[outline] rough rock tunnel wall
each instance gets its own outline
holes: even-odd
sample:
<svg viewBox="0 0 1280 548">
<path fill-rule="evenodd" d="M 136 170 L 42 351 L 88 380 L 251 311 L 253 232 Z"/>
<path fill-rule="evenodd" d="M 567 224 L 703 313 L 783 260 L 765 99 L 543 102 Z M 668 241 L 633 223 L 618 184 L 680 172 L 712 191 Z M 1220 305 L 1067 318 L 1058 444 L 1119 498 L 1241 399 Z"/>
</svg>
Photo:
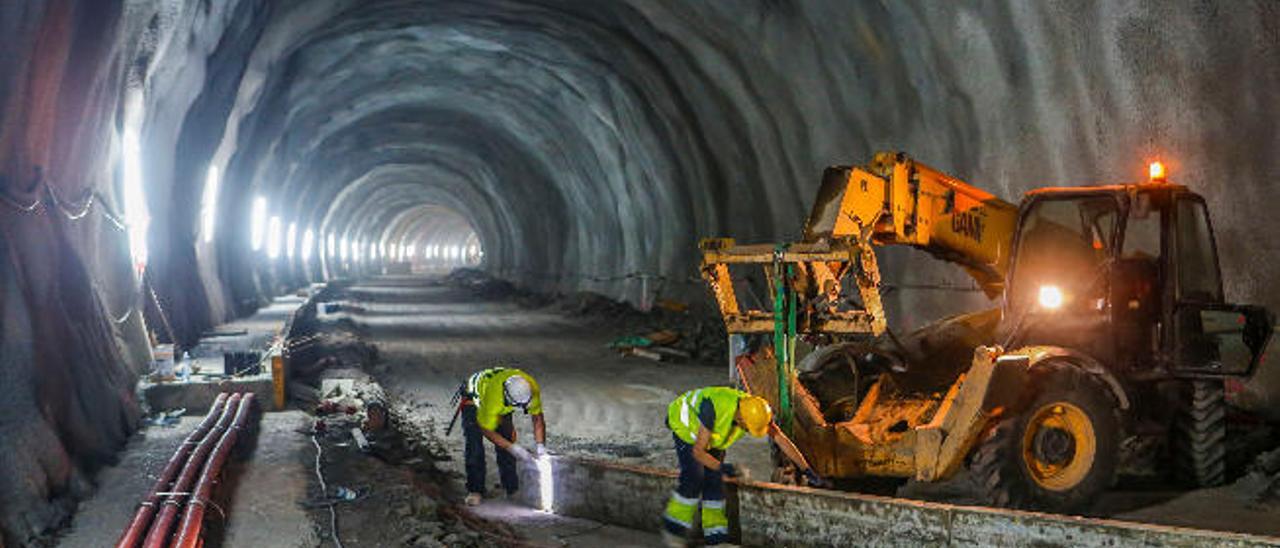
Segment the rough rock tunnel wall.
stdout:
<svg viewBox="0 0 1280 548">
<path fill-rule="evenodd" d="M 1229 298 L 1280 307 L 1274 209 L 1280 165 L 1280 5 L 1270 0 L 1218 2 L 804 2 L 307 0 L 21 0 L 0 4 L 0 265 L 4 324 L 0 365 L 0 528 L 18 542 L 58 521 L 87 476 L 123 442 L 137 415 L 129 387 L 148 356 L 143 320 L 166 339 L 157 312 L 165 309 L 176 339 L 190 341 L 212 323 L 249 311 L 269 295 L 299 282 L 369 270 L 375 244 L 461 241 L 459 217 L 476 233 L 489 271 L 544 289 L 587 289 L 636 300 L 642 285 L 628 273 L 665 275 L 672 294 L 701 295 L 692 283 L 696 238 L 723 234 L 743 240 L 794 238 L 825 165 L 863 161 L 876 149 L 898 149 L 1013 200 L 1032 186 L 1138 180 L 1147 159 L 1163 158 L 1177 180 L 1205 193 L 1216 217 Z M 261 195 L 284 225 L 314 232 L 314 253 L 267 254 L 251 246 L 252 201 Z M 131 272 L 127 188 L 129 173 L 140 173 L 150 214 L 147 279 L 159 305 L 149 304 Z M 905 324 L 981 300 L 925 292 L 898 292 L 890 300 Z M 955 281 L 954 273 L 907 252 L 886 260 L 895 281 Z M 345 258 L 326 249 L 329 242 L 364 245 Z M 219 174 L 214 201 L 203 199 L 211 165 Z M 138 165 L 129 166 L 129 130 L 137 133 Z"/>
</svg>

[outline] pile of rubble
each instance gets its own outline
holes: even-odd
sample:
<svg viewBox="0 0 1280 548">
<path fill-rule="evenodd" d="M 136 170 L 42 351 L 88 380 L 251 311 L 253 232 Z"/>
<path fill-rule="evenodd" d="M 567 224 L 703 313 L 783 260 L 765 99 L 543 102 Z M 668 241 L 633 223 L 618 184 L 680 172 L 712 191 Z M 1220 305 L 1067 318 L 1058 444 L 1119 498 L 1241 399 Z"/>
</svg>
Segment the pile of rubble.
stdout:
<svg viewBox="0 0 1280 548">
<path fill-rule="evenodd" d="M 527 307 L 548 307 L 563 315 L 582 320 L 618 333 L 619 337 L 611 346 L 624 355 L 659 361 L 694 361 L 719 364 L 727 352 L 727 334 L 718 313 L 708 307 L 703 310 L 680 302 L 658 299 L 650 310 L 643 311 L 626 302 L 615 300 L 597 293 L 584 291 L 557 295 L 538 295 L 476 269 L 457 269 L 444 279 L 445 284 L 469 289 L 480 298 L 513 300 Z"/>
<path fill-rule="evenodd" d="M 380 361 L 375 347 L 364 342 L 359 333 L 336 321 L 318 321 L 294 337 L 315 339 L 304 363 L 300 364 L 290 385 L 291 396 L 305 404 L 312 416 L 309 428 L 299 432 L 310 437 L 317 448 L 316 478 L 312 483 L 313 495 L 307 504 L 323 534 L 361 545 L 393 545 L 419 548 L 492 546 L 518 543 L 518 537 L 504 525 L 487 522 L 467 512 L 448 474 L 435 464 L 448 456 L 431 432 L 417 432 L 413 422 L 404 419 L 405 406 L 392 402 L 366 370 Z"/>
<path fill-rule="evenodd" d="M 1280 505 L 1280 447 L 1267 452 L 1260 454 L 1249 467 L 1244 475 L 1237 483 L 1243 490 L 1251 503 L 1261 506 L 1271 506 Z"/>
</svg>

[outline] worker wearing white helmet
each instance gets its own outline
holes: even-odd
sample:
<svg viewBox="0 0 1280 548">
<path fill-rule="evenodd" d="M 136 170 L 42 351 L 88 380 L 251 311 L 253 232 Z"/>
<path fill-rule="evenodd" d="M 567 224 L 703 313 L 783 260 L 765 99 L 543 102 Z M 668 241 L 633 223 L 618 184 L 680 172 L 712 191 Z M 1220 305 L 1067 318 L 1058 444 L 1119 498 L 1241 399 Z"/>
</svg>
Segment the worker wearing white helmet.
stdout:
<svg viewBox="0 0 1280 548">
<path fill-rule="evenodd" d="M 517 408 L 522 409 L 531 417 L 538 456 L 545 455 L 545 427 L 539 386 L 531 376 L 519 369 L 495 367 L 472 374 L 461 388 L 461 412 L 465 442 L 464 456 L 468 494 L 465 501 L 469 505 L 479 505 L 485 491 L 486 464 L 483 440 L 487 438 L 498 449 L 496 456 L 502 486 L 510 497 L 520 488 L 515 459 L 532 460 L 532 454 L 516 443 L 516 435 L 512 415 Z"/>
</svg>

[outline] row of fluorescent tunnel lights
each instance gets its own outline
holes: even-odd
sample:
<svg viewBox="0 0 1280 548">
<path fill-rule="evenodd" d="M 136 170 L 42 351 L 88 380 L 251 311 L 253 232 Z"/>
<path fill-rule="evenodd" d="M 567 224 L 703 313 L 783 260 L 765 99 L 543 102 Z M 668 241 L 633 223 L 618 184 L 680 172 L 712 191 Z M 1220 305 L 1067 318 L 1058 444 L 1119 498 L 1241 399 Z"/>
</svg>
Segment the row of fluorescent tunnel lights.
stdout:
<svg viewBox="0 0 1280 548">
<path fill-rule="evenodd" d="M 315 232 L 309 228 L 302 230 L 300 245 L 297 222 L 291 222 L 286 229 L 280 216 L 267 216 L 268 205 L 265 197 L 256 197 L 253 203 L 251 234 L 251 246 L 254 251 L 265 251 L 269 259 L 278 259 L 282 253 L 290 260 L 299 255 L 304 262 L 309 261 L 317 246 Z M 419 246 L 415 244 L 391 244 L 355 241 L 329 233 L 325 242 L 326 257 L 338 259 L 343 262 L 350 260 L 359 262 L 365 259 L 399 261 L 413 261 L 418 257 Z M 478 264 L 483 257 L 483 253 L 476 244 L 464 245 L 426 245 L 421 247 L 422 259 L 454 264 Z M 207 227 L 206 234 L 211 234 L 212 230 Z"/>
<path fill-rule="evenodd" d="M 290 260 L 299 254 L 303 262 L 310 261 L 317 244 L 315 231 L 309 228 L 302 230 L 300 243 L 297 222 L 291 222 L 286 229 L 280 216 L 268 216 L 268 203 L 265 197 L 256 197 L 253 203 L 251 221 L 251 246 L 254 252 L 264 251 L 270 259 L 278 259 L 282 253 Z M 397 261 L 411 261 L 417 258 L 419 247 L 415 244 L 398 244 L 370 243 L 366 245 L 359 241 L 351 241 L 344 237 L 339 241 L 336 234 L 330 233 L 325 243 L 326 257 L 330 259 L 364 261 L 366 249 L 370 258 Z M 478 245 L 422 245 L 422 259 L 455 264 L 478 264 L 483 255 Z M 216 166 L 210 166 L 202 199 L 202 230 L 205 243 L 212 241 L 216 216 L 216 201 L 218 192 L 219 174 Z"/>
<path fill-rule="evenodd" d="M 477 265 L 483 258 L 483 252 L 475 242 L 462 245 L 425 245 L 420 247 L 414 243 L 400 244 L 370 243 L 366 246 L 362 241 L 350 241 L 344 236 L 340 242 L 335 234 L 329 233 L 326 242 L 326 259 L 344 262 L 351 260 L 359 262 L 365 260 L 365 249 L 370 259 L 388 261 L 415 261 L 421 250 L 422 260 L 443 265 Z M 146 232 L 151 218 L 146 205 L 137 134 L 133 131 L 126 131 L 123 136 L 123 161 L 124 169 L 123 198 L 132 259 L 139 276 L 147 261 L 147 243 Z M 283 252 L 291 261 L 298 254 L 304 262 L 309 262 L 317 248 L 316 234 L 310 227 L 302 231 L 300 246 L 297 222 L 290 222 L 286 230 L 280 216 L 268 216 L 268 205 L 265 197 L 256 197 L 252 205 L 251 246 L 254 252 L 264 251 L 270 259 L 278 259 Z M 208 243 L 214 239 L 220 174 L 217 166 L 210 166 L 201 198 L 201 229 L 203 242 Z"/>
</svg>

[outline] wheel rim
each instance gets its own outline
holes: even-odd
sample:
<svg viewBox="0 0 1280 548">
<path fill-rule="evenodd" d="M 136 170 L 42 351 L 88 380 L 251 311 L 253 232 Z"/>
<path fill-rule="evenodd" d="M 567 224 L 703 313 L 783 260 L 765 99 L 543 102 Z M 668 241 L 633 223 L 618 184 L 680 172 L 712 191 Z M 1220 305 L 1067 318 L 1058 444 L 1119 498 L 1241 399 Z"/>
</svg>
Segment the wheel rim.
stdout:
<svg viewBox="0 0 1280 548">
<path fill-rule="evenodd" d="M 1023 435 L 1022 446 L 1023 462 L 1032 480 L 1042 488 L 1053 491 L 1063 491 L 1073 488 L 1084 480 L 1093 466 L 1096 453 L 1096 438 L 1094 426 L 1086 413 L 1078 406 L 1065 402 L 1054 402 L 1036 409 L 1028 421 Z"/>
</svg>

